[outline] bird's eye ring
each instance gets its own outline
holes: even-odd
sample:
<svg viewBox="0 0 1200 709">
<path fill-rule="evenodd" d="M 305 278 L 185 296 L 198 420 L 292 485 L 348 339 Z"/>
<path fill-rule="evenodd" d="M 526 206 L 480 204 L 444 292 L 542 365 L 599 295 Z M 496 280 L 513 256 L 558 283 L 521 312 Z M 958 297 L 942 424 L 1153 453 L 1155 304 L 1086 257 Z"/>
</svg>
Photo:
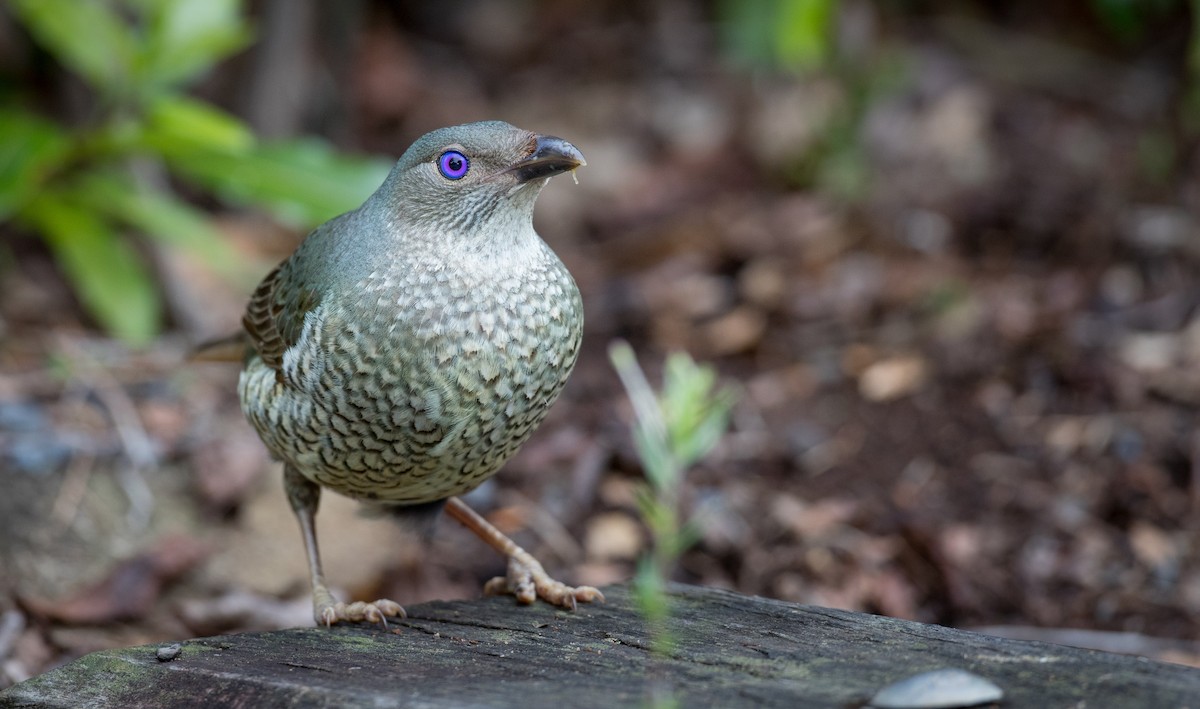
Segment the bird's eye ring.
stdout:
<svg viewBox="0 0 1200 709">
<path fill-rule="evenodd" d="M 450 180 L 458 180 L 464 177 L 469 169 L 469 159 L 459 151 L 450 150 L 441 154 L 438 160 L 438 166 L 441 173 L 444 177 Z"/>
</svg>

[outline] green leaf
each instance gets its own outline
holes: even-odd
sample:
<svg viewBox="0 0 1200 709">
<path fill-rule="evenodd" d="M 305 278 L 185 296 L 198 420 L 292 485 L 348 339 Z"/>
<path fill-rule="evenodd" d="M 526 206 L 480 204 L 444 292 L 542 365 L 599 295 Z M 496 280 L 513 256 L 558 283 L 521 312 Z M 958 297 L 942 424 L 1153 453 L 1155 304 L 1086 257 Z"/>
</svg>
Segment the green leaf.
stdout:
<svg viewBox="0 0 1200 709">
<path fill-rule="evenodd" d="M 658 441 L 665 445 L 667 438 L 667 427 L 663 419 L 659 401 L 649 384 L 630 345 L 623 340 L 615 340 L 609 346 L 610 361 L 619 376 L 635 413 L 635 429 L 643 430 L 646 438 Z"/>
<path fill-rule="evenodd" d="M 828 55 L 833 41 L 832 25 L 837 7 L 837 0 L 722 0 L 717 7 L 725 50 L 733 59 L 751 67 L 780 67 L 796 71 L 805 71 L 819 68 Z"/>
<path fill-rule="evenodd" d="M 11 6 L 18 17 L 36 39 L 64 65 L 77 72 L 98 88 L 116 92 L 122 91 L 129 82 L 137 43 L 132 30 L 121 18 L 110 3 L 103 0 L 12 0 Z"/>
<path fill-rule="evenodd" d="M 782 66 L 795 70 L 805 71 L 818 68 L 828 55 L 832 42 L 832 26 L 836 0 L 783 0 L 779 12 L 778 22 L 774 30 L 774 42 L 777 59 Z"/>
<path fill-rule="evenodd" d="M 734 392 L 726 387 L 714 392 L 717 379 L 715 370 L 710 366 L 698 365 L 685 353 L 677 352 L 668 357 L 665 367 L 662 401 L 663 416 L 668 423 L 671 450 L 679 465 L 686 467 L 698 461 L 714 447 L 727 428 L 730 410 L 735 400 Z"/>
<path fill-rule="evenodd" d="M 69 154 L 71 142 L 67 135 L 53 123 L 24 112 L 7 110 L 0 112 L 0 221 L 7 218 L 40 189 L 42 183 L 62 162 Z"/>
<path fill-rule="evenodd" d="M 176 151 L 166 154 L 171 166 L 224 198 L 238 203 L 262 205 L 268 208 L 278 217 L 293 224 L 310 227 L 357 207 L 379 187 L 391 166 L 380 159 L 349 157 L 337 154 L 323 141 L 306 139 L 268 145 L 240 154 Z"/>
<path fill-rule="evenodd" d="M 78 184 L 78 194 L 87 207 L 130 225 L 146 236 L 157 240 L 169 246 L 187 251 L 218 272 L 233 276 L 242 262 L 205 214 L 164 192 L 139 187 L 131 180 L 121 175 L 106 173 L 92 173 Z"/>
<path fill-rule="evenodd" d="M 633 488 L 633 495 L 636 507 L 643 520 L 648 520 L 653 516 L 657 514 L 655 510 L 660 504 L 653 488 L 648 483 L 636 483 Z"/>
<path fill-rule="evenodd" d="M 237 118 L 206 103 L 178 95 L 167 94 L 157 98 L 149 107 L 146 126 L 142 139 L 147 146 L 165 155 L 177 154 L 194 155 L 198 151 L 213 151 L 234 154 L 247 153 L 255 144 L 255 137 L 249 128 Z"/>
<path fill-rule="evenodd" d="M 157 290 L 141 258 L 128 242 L 101 216 L 81 205 L 70 195 L 57 192 L 43 192 L 32 201 L 23 216 L 40 231 L 54 253 L 58 263 L 72 282 L 83 303 L 106 329 L 131 344 L 144 344 L 157 333 L 161 316 L 161 305 Z"/>
<path fill-rule="evenodd" d="M 222 58 L 247 45 L 253 36 L 243 17 L 241 0 L 137 0 L 146 18 L 147 32 L 141 72 L 148 82 L 159 85 L 179 84 L 204 72 Z"/>
<path fill-rule="evenodd" d="M 639 458 L 643 465 L 645 475 L 656 490 L 663 491 L 671 489 L 683 475 L 679 465 L 672 453 L 667 440 L 639 422 L 634 425 L 632 434 Z"/>
</svg>

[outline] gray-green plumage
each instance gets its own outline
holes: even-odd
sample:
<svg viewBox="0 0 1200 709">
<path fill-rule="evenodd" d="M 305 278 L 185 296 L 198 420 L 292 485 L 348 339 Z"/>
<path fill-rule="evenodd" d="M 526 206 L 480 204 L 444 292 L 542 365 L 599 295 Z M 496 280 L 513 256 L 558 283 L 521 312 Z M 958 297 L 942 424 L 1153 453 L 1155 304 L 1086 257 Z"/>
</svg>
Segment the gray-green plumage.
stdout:
<svg viewBox="0 0 1200 709">
<path fill-rule="evenodd" d="M 499 121 L 440 129 L 420 138 L 400 159 L 381 188 L 362 207 L 322 225 L 259 287 L 245 321 L 256 345 L 238 385 L 243 409 L 270 449 L 315 483 L 355 498 L 388 503 L 424 503 L 470 491 L 497 470 L 537 426 L 560 391 L 576 359 L 582 330 L 582 308 L 578 290 L 564 266 L 532 228 L 533 205 L 546 177 L 522 183 L 505 171 L 533 152 L 537 137 Z M 467 176 L 456 182 L 441 176 L 434 161 L 447 149 L 458 149 L 471 160 Z"/>
<path fill-rule="evenodd" d="M 318 227 L 255 291 L 243 321 L 252 347 L 238 385 L 243 411 L 271 451 L 285 463 L 285 483 L 308 546 L 317 619 L 327 623 L 403 612 L 389 600 L 355 610 L 335 602 L 323 584 L 313 522 L 321 486 L 375 505 L 415 511 L 475 488 L 495 472 L 533 432 L 564 385 L 579 352 L 583 314 L 579 291 L 562 263 L 533 229 L 534 200 L 550 177 L 583 164 L 582 155 L 567 142 L 493 121 L 440 129 L 423 136 L 404 153 L 378 191 L 359 208 Z M 567 587 L 548 578 L 534 560 L 456 501 L 449 511 L 516 562 L 509 572 L 521 577 L 504 587 L 527 601 L 536 580 L 539 595 L 564 605 L 599 597 L 595 589 Z M 462 176 L 446 166 L 469 166 Z"/>
</svg>

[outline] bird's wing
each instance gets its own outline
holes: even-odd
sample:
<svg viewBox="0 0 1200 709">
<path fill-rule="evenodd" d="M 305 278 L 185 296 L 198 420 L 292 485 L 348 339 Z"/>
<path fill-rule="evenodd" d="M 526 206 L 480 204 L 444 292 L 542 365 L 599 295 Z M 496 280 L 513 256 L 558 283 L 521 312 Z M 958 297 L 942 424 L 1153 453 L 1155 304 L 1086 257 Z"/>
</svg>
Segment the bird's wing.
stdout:
<svg viewBox="0 0 1200 709">
<path fill-rule="evenodd" d="M 271 271 L 259 285 L 252 295 L 243 318 L 243 326 L 250 337 L 251 343 L 263 361 L 277 371 L 281 371 L 283 353 L 288 346 L 284 341 L 279 325 L 278 319 L 282 313 L 283 305 L 276 296 L 282 270 L 286 265 L 286 261 Z"/>
<path fill-rule="evenodd" d="M 264 363 L 276 371 L 279 381 L 283 381 L 283 360 L 285 351 L 298 341 L 303 327 L 306 313 L 317 306 L 319 297 L 316 291 L 297 285 L 292 277 L 293 259 L 282 263 L 266 276 L 252 295 L 243 318 L 243 325 L 249 336 L 250 342 Z"/>
</svg>

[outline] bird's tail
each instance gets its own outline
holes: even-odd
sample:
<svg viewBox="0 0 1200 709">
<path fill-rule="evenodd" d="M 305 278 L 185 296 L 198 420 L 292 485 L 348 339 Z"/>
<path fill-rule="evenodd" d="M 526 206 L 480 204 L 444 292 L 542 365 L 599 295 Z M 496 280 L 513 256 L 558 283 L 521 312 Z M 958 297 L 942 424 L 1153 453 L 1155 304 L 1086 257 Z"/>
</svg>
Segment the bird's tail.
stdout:
<svg viewBox="0 0 1200 709">
<path fill-rule="evenodd" d="M 231 335 L 208 341 L 197 345 L 190 353 L 188 359 L 192 361 L 211 362 L 226 362 L 243 363 L 249 351 L 250 345 L 244 332 L 238 332 Z"/>
</svg>

